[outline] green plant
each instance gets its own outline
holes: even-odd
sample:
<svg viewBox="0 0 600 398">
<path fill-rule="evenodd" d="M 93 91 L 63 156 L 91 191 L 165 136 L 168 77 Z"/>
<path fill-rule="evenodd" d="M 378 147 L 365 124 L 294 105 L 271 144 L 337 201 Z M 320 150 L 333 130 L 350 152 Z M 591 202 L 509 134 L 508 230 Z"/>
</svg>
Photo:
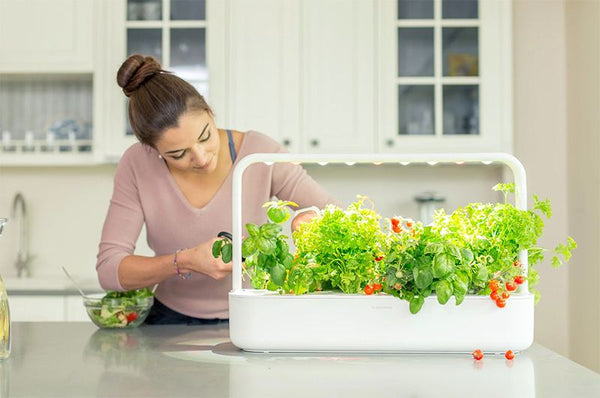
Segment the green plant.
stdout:
<svg viewBox="0 0 600 398">
<path fill-rule="evenodd" d="M 388 242 L 387 235 L 381 230 L 380 223 L 381 216 L 372 209 L 364 208 L 363 203 L 369 199 L 363 196 L 358 196 L 358 200 L 350 205 L 346 210 L 330 205 L 323 210 L 321 215 L 314 218 L 310 221 L 300 225 L 293 235 L 297 249 L 295 262 L 299 268 L 302 264 L 307 264 L 311 271 L 312 284 L 305 286 L 305 290 L 340 290 L 345 293 L 361 293 L 366 285 L 379 280 L 384 272 L 376 258 L 387 250 Z"/>
<path fill-rule="evenodd" d="M 262 289 L 277 290 L 283 287 L 288 271 L 291 267 L 293 258 L 289 251 L 288 236 L 282 234 L 282 224 L 288 220 L 290 216 L 288 206 L 297 206 L 295 202 L 281 201 L 266 202 L 263 206 L 267 208 L 268 222 L 260 226 L 251 223 L 245 224 L 249 236 L 242 242 L 242 255 L 245 259 L 245 274 L 250 277 L 252 285 L 255 289 Z M 225 238 L 214 242 L 212 249 L 213 257 L 221 257 L 224 262 L 231 262 L 232 242 Z"/>
</svg>

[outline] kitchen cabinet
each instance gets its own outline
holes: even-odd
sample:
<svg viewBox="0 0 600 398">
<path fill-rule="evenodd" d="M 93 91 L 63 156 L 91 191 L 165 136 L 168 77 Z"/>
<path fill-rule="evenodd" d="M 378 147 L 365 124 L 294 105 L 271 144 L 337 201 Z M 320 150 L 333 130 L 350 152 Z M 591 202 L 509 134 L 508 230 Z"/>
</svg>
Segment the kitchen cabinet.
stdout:
<svg viewBox="0 0 600 398">
<path fill-rule="evenodd" d="M 369 152 L 373 150 L 374 97 L 374 2 L 369 0 L 342 1 L 338 0 L 264 0 L 249 2 L 242 0 L 232 0 L 230 8 L 230 55 L 229 60 L 230 80 L 227 123 L 241 130 L 255 129 L 269 135 L 294 152 Z"/>
<path fill-rule="evenodd" d="M 376 125 L 378 149 L 384 152 L 485 152 L 512 151 L 512 91 L 511 2 L 467 0 L 459 2 L 451 0 L 426 0 L 418 2 L 406 0 L 380 0 L 377 17 L 378 111 Z"/>
<path fill-rule="evenodd" d="M 82 298 L 78 295 L 19 295 L 9 294 L 9 302 L 11 314 L 11 320 L 14 322 L 26 322 L 49 321 L 53 322 L 64 321 L 90 321 L 82 302 Z"/>
<path fill-rule="evenodd" d="M 93 72 L 94 31 L 95 21 L 93 13 L 94 0 L 0 0 L 0 72 L 33 72 L 42 73 L 55 72 L 70 73 Z"/>
</svg>

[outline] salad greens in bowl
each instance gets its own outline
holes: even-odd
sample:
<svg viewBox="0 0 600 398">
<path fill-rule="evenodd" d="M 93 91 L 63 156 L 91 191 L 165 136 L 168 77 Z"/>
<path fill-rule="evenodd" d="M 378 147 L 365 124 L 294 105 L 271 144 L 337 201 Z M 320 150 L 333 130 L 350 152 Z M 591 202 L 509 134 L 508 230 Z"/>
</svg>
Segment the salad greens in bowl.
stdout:
<svg viewBox="0 0 600 398">
<path fill-rule="evenodd" d="M 83 298 L 85 308 L 92 322 L 101 328 L 133 328 L 142 324 L 148 315 L 153 304 L 154 299 L 152 291 L 148 288 L 140 289 L 122 292 L 113 291 L 109 291 L 105 294 L 95 294 L 89 295 Z"/>
</svg>

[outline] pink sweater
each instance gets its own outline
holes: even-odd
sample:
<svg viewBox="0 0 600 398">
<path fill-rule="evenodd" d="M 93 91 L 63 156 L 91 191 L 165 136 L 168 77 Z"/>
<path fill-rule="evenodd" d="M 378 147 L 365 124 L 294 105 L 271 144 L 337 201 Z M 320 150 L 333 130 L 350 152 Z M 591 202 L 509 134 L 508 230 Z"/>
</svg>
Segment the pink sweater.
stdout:
<svg viewBox="0 0 600 398">
<path fill-rule="evenodd" d="M 164 162 L 155 150 L 137 143 L 131 146 L 124 154 L 116 170 L 113 194 L 103 228 L 96 267 L 101 286 L 108 290 L 123 290 L 118 279 L 118 267 L 123 258 L 134 253 L 135 245 L 144 222 L 147 230 L 147 242 L 156 255 L 172 254 L 178 249 L 189 248 L 215 237 L 219 231 L 232 231 L 232 171 L 210 202 L 201 208 L 195 208 L 187 200 L 177 185 Z M 330 203 L 336 203 L 335 199 L 325 192 L 300 166 L 284 163 L 278 163 L 273 165 L 255 164 L 245 170 L 243 184 L 243 225 L 249 222 L 260 224 L 266 222 L 266 215 L 262 205 L 273 196 L 296 202 L 301 208 L 313 205 L 321 208 Z M 184 280 L 175 275 L 159 284 L 156 293 L 156 298 L 170 308 L 186 315 L 201 318 L 228 318 L 228 296 L 232 283 L 230 276 L 219 281 L 200 273 L 194 273 L 191 278 Z M 249 154 L 262 152 L 273 153 L 285 151 L 277 142 L 258 132 L 250 131 L 244 134 L 236 162 Z"/>
</svg>

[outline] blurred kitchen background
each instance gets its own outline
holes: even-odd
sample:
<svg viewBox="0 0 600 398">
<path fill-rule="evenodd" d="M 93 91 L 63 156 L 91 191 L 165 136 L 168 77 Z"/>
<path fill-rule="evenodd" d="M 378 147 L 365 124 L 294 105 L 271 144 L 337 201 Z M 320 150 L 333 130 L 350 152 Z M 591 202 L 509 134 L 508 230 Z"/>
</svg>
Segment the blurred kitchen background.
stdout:
<svg viewBox="0 0 600 398">
<path fill-rule="evenodd" d="M 600 169 L 598 165 L 600 128 L 600 2 L 596 0 L 33 0 L 0 0 L 0 215 L 11 219 L 0 244 L 0 274 L 9 280 L 18 277 L 17 259 L 34 281 L 63 279 L 59 266 L 65 266 L 79 279 L 93 285 L 98 241 L 112 191 L 112 179 L 120 154 L 135 141 L 127 125 L 125 97 L 116 83 L 116 70 L 129 53 L 139 52 L 156 56 L 165 67 L 194 84 L 213 107 L 218 127 L 260 131 L 276 139 L 293 152 L 313 153 L 416 152 L 509 152 L 521 160 L 527 172 L 529 193 L 552 200 L 553 212 L 541 244 L 550 247 L 572 235 L 580 244 L 569 266 L 553 270 L 547 261 L 540 266 L 542 299 L 536 308 L 536 341 L 596 371 L 600 371 L 600 292 L 599 241 Z M 497 165 L 397 165 L 369 166 L 306 166 L 309 173 L 346 204 L 354 200 L 356 194 L 368 194 L 381 214 L 423 218 L 423 206 L 442 207 L 449 211 L 470 202 L 501 200 L 490 188 L 498 182 L 510 180 L 510 174 Z M 10 302 L 25 313 L 29 300 L 45 300 L 55 306 L 55 320 L 68 319 L 69 293 L 62 298 L 47 283 L 40 293 L 33 282 Z M 141 254 L 151 254 L 143 230 L 137 246 Z"/>
</svg>

